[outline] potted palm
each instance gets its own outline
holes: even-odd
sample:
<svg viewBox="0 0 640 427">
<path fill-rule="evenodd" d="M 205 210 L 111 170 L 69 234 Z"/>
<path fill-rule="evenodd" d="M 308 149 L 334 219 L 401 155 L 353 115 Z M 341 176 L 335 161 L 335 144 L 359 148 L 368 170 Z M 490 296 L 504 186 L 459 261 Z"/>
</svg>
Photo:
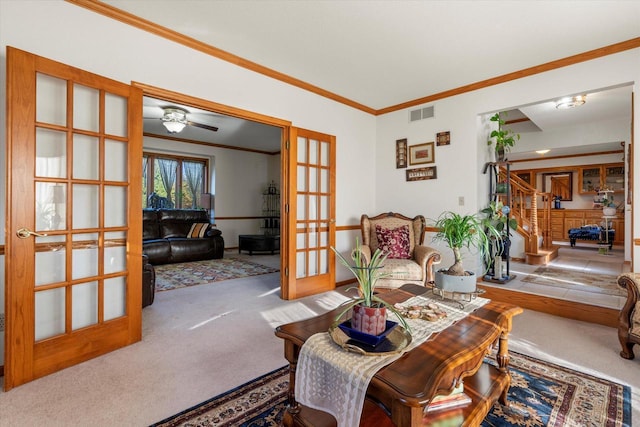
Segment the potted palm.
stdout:
<svg viewBox="0 0 640 427">
<path fill-rule="evenodd" d="M 378 279 L 389 276 L 389 274 L 380 272 L 387 255 L 378 248 L 371 256 L 368 262 L 357 239 L 356 246 L 351 253 L 351 262 L 333 247 L 332 248 L 341 264 L 351 271 L 357 280 L 358 297 L 347 303 L 335 319 L 337 323 L 349 310 L 353 310 L 351 321 L 351 328 L 370 335 L 379 335 L 387 329 L 387 310 L 392 311 L 398 318 L 403 327 L 409 331 L 409 327 L 405 320 L 395 307 L 377 296 L 376 291 L 376 283 Z"/>
<path fill-rule="evenodd" d="M 454 262 L 449 268 L 436 271 L 435 278 L 435 286 L 439 289 L 450 292 L 474 292 L 476 288 L 476 275 L 472 272 L 465 270 L 462 263 L 462 248 L 476 249 L 482 254 L 485 264 L 489 264 L 491 256 L 490 246 L 492 241 L 501 241 L 501 232 L 489 221 L 481 219 L 478 215 L 461 215 L 454 212 L 448 211 L 441 214 L 434 225 L 438 230 L 432 239 L 436 241 L 444 241 L 453 252 Z"/>
<path fill-rule="evenodd" d="M 500 162 L 505 160 L 505 156 L 508 151 L 515 146 L 516 141 L 520 139 L 520 135 L 515 133 L 510 129 L 504 129 L 505 122 L 500 113 L 495 113 L 490 119 L 490 121 L 498 123 L 498 129 L 491 132 L 490 137 L 487 143 L 490 147 L 495 142 L 496 160 Z M 506 116 L 506 113 L 501 113 L 505 116 Z"/>
</svg>

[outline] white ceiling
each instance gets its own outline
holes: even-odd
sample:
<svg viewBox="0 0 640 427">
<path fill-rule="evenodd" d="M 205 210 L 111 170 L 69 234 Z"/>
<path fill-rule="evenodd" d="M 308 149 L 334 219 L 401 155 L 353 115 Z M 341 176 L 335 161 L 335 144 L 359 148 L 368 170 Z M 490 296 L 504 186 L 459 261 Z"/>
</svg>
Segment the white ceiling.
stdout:
<svg viewBox="0 0 640 427">
<path fill-rule="evenodd" d="M 543 0 L 537 1 L 477 0 L 440 1 L 392 0 L 246 0 L 242 1 L 230 0 L 155 0 L 151 2 L 143 0 L 103 0 L 104 2 L 152 22 L 374 109 L 380 109 L 631 39 L 640 37 L 640 1 Z M 544 106 L 529 106 L 522 110 L 542 128 L 551 126 L 556 120 L 543 111 Z"/>
</svg>

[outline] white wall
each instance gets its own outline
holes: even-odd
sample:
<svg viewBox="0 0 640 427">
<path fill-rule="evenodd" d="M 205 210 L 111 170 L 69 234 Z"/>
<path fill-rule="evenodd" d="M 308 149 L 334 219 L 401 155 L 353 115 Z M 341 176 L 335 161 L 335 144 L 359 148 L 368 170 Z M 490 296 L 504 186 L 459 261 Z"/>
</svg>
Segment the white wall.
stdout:
<svg viewBox="0 0 640 427">
<path fill-rule="evenodd" d="M 424 215 L 428 218 L 436 218 L 443 211 L 452 210 L 462 213 L 475 213 L 487 205 L 487 176 L 482 174 L 482 168 L 491 158 L 486 142 L 490 131 L 488 116 L 494 112 L 506 110 L 572 93 L 580 93 L 625 84 L 633 84 L 634 92 L 638 93 L 640 77 L 640 48 L 494 86 L 427 104 L 435 106 L 435 118 L 408 123 L 409 111 L 419 106 L 378 117 L 376 173 L 376 211 L 390 210 Z M 405 182 L 405 169 L 395 169 L 395 140 L 407 137 L 409 146 L 435 140 L 436 132 L 451 131 L 451 145 L 435 147 L 435 162 L 438 177 L 434 180 Z M 594 143 L 616 141 L 629 141 L 629 127 L 623 125 L 618 132 L 594 130 L 564 132 L 564 137 L 578 138 L 586 143 Z M 449 266 L 453 261 L 453 256 L 443 244 L 431 244 L 443 250 L 443 266 Z M 471 270 L 475 262 L 475 272 L 483 271 L 478 258 L 468 255 L 464 265 Z M 640 97 L 635 95 L 635 124 L 639 123 Z M 636 167 L 634 182 L 640 182 L 640 168 Z M 639 141 L 640 126 L 635 126 L 635 140 Z M 640 254 L 636 253 L 633 270 L 638 267 Z M 635 209 L 634 220 L 638 224 L 640 209 Z M 639 164 L 640 151 L 636 150 L 635 165 Z M 464 198 L 464 206 L 459 205 L 459 197 Z"/>
</svg>

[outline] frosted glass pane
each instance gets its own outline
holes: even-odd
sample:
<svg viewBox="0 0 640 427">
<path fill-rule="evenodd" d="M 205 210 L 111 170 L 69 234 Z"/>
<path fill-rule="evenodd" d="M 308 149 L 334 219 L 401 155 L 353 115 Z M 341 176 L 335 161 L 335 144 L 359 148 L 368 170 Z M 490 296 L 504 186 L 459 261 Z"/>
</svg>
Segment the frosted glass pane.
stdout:
<svg viewBox="0 0 640 427">
<path fill-rule="evenodd" d="M 73 127 L 77 129 L 89 130 L 95 132 L 99 132 L 99 91 L 79 84 L 74 84 L 74 96 Z"/>
<path fill-rule="evenodd" d="M 128 171 L 127 169 L 128 155 L 127 151 L 128 145 L 122 142 L 110 140 L 105 140 L 105 179 L 111 181 L 127 182 L 128 178 Z"/>
<path fill-rule="evenodd" d="M 127 262 L 126 255 L 126 233 L 122 232 L 112 232 L 108 233 L 105 233 L 104 266 L 104 273 L 107 274 L 126 271 Z"/>
<path fill-rule="evenodd" d="M 297 218 L 298 220 L 302 220 L 306 219 L 306 199 L 307 199 L 305 195 L 298 194 L 297 197 Z"/>
<path fill-rule="evenodd" d="M 309 240 L 309 248 L 316 248 L 318 245 L 317 233 L 313 232 L 310 232 L 308 236 L 309 237 L 308 242 Z"/>
<path fill-rule="evenodd" d="M 313 276 L 318 274 L 318 265 L 317 260 L 318 252 L 316 251 L 310 251 L 309 254 L 309 268 L 307 276 Z"/>
<path fill-rule="evenodd" d="M 328 246 L 328 232 L 324 231 L 320 233 L 320 245 L 321 247 L 325 247 Z"/>
<path fill-rule="evenodd" d="M 74 134 L 73 141 L 73 178 L 78 179 L 86 179 L 97 180 L 99 177 L 99 141 L 97 138 L 85 135 L 78 134 Z"/>
<path fill-rule="evenodd" d="M 323 193 L 329 193 L 330 181 L 329 173 L 328 169 L 322 169 L 320 170 L 321 176 L 320 180 L 321 186 L 320 191 Z"/>
<path fill-rule="evenodd" d="M 309 200 L 308 217 L 307 219 L 312 220 L 314 220 L 318 219 L 317 204 L 317 199 L 319 199 L 315 196 L 309 196 Z"/>
<path fill-rule="evenodd" d="M 105 206 L 108 208 L 105 210 L 104 227 L 110 227 L 127 226 L 127 191 L 126 187 L 112 186 L 105 186 Z"/>
<path fill-rule="evenodd" d="M 126 313 L 126 277 L 115 277 L 117 278 L 106 279 L 104 282 L 104 319 L 105 321 L 124 316 Z"/>
<path fill-rule="evenodd" d="M 59 288 L 35 293 L 35 340 L 37 341 L 65 333 L 65 288 Z"/>
<path fill-rule="evenodd" d="M 97 228 L 98 226 L 99 187 L 94 185 L 74 184 L 73 187 L 73 229 Z"/>
<path fill-rule="evenodd" d="M 319 255 L 319 274 L 325 274 L 329 272 L 328 267 L 328 251 L 326 250 L 320 250 Z"/>
<path fill-rule="evenodd" d="M 59 125 L 66 126 L 66 108 L 67 98 L 66 81 L 61 79 L 38 73 L 37 72 L 36 83 L 36 120 L 40 122 Z"/>
<path fill-rule="evenodd" d="M 56 184 L 52 183 L 36 182 L 35 187 L 35 220 L 36 230 L 40 231 L 55 230 L 64 230 L 66 226 L 66 184 Z"/>
<path fill-rule="evenodd" d="M 298 151 L 297 161 L 300 163 L 306 163 L 307 161 L 307 142 L 306 138 L 300 137 L 298 137 L 297 144 L 297 153 Z"/>
<path fill-rule="evenodd" d="M 298 252 L 296 255 L 296 278 L 306 277 L 307 276 L 306 271 L 307 273 L 306 266 L 306 253 L 304 252 Z"/>
<path fill-rule="evenodd" d="M 305 166 L 298 166 L 297 169 L 297 190 L 300 191 L 308 191 L 307 174 L 307 167 Z"/>
<path fill-rule="evenodd" d="M 329 197 L 325 196 L 321 196 L 319 197 L 320 201 L 320 209 L 319 211 L 320 217 L 319 219 L 325 220 L 329 220 Z"/>
<path fill-rule="evenodd" d="M 72 286 L 72 330 L 76 330 L 91 325 L 96 324 L 98 320 L 98 285 L 96 281 Z"/>
<path fill-rule="evenodd" d="M 296 248 L 299 249 L 306 249 L 306 234 L 304 233 L 298 233 L 296 237 Z"/>
<path fill-rule="evenodd" d="M 72 277 L 74 280 L 84 278 L 96 276 L 98 275 L 98 234 L 94 233 L 89 234 L 77 234 L 73 236 L 72 263 Z"/>
<path fill-rule="evenodd" d="M 65 236 L 50 236 L 48 237 L 36 237 L 35 244 L 36 249 L 35 256 L 35 285 L 38 286 L 62 282 L 66 281 L 66 257 Z"/>
<path fill-rule="evenodd" d="M 310 167 L 309 170 L 309 191 L 312 192 L 317 192 L 318 190 L 317 179 L 318 181 L 318 174 L 317 176 L 318 169 L 314 167 Z"/>
<path fill-rule="evenodd" d="M 308 163 L 311 164 L 317 164 L 318 162 L 318 146 L 319 142 L 316 140 L 309 140 L 309 154 L 308 159 L 309 157 Z"/>
<path fill-rule="evenodd" d="M 128 121 L 127 112 L 127 99 L 117 95 L 107 93 L 105 96 L 105 131 L 107 134 L 126 137 L 128 133 L 128 129 L 127 125 Z"/>
<path fill-rule="evenodd" d="M 66 178 L 66 164 L 67 160 L 66 151 L 66 133 L 62 132 L 38 128 L 36 131 L 36 176 L 43 177 Z"/>
<path fill-rule="evenodd" d="M 329 166 L 329 152 L 330 144 L 327 142 L 321 142 L 320 165 L 325 166 Z"/>
</svg>

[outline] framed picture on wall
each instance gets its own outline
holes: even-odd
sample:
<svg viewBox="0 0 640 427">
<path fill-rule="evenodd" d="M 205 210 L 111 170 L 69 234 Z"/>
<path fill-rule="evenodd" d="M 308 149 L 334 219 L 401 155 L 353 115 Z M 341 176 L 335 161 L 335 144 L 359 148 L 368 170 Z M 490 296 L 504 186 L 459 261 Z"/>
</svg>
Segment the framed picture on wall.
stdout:
<svg viewBox="0 0 640 427">
<path fill-rule="evenodd" d="M 429 142 L 424 144 L 414 145 L 409 147 L 409 164 L 411 165 L 426 164 L 435 162 L 434 151 L 434 142 Z"/>
<path fill-rule="evenodd" d="M 396 168 L 407 168 L 407 139 L 400 139 L 396 141 Z"/>
<path fill-rule="evenodd" d="M 437 146 L 450 145 L 450 133 L 451 132 L 448 131 L 444 132 L 440 132 L 436 134 L 436 140 Z"/>
<path fill-rule="evenodd" d="M 424 180 L 437 179 L 437 171 L 436 166 L 426 167 L 420 168 L 410 169 L 406 171 L 406 181 L 419 181 Z"/>
</svg>

